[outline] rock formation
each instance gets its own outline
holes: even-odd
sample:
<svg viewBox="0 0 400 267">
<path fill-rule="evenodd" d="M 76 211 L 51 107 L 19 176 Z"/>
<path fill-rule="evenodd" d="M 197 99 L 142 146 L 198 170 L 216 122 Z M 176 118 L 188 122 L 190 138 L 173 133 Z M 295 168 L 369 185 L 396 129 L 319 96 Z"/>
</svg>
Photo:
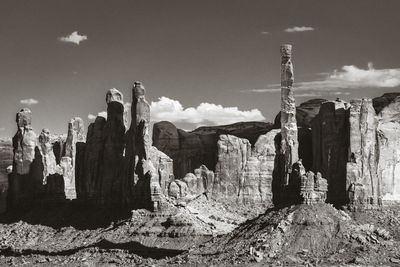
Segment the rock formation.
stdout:
<svg viewBox="0 0 400 267">
<path fill-rule="evenodd" d="M 376 114 L 379 114 L 382 110 L 384 108 L 394 101 L 399 95 L 400 97 L 400 92 L 395 92 L 391 93 L 386 93 L 379 97 L 373 98 L 372 103 L 373 101 L 373 106 L 376 112 Z"/>
<path fill-rule="evenodd" d="M 87 135 L 83 169 L 80 184 L 78 191 L 78 196 L 87 200 L 91 202 L 96 202 L 98 199 L 101 191 L 102 181 L 102 171 L 104 167 L 102 163 L 104 150 L 104 130 L 106 122 L 106 119 L 100 116 L 98 116 L 93 123 L 89 124 Z"/>
<path fill-rule="evenodd" d="M 292 85 L 294 81 L 293 72 L 293 65 L 291 61 L 292 49 L 292 45 L 282 45 L 281 48 L 281 137 L 281 153 L 284 157 L 285 161 L 284 166 L 284 173 L 283 184 L 287 184 L 293 163 L 298 160 L 298 138 L 296 118 L 296 108 Z"/>
<path fill-rule="evenodd" d="M 0 213 L 2 213 L 6 211 L 7 205 L 7 200 L 9 185 L 8 177 L 13 171 L 13 166 L 12 168 L 13 160 L 13 147 L 11 139 L 0 139 Z"/>
<path fill-rule="evenodd" d="M 360 204 L 364 204 L 358 202 L 365 202 L 369 204 L 377 204 L 379 196 L 379 184 L 376 165 L 376 136 L 377 120 L 371 99 L 358 99 L 350 102 L 349 117 L 349 156 L 347 166 L 346 188 L 352 193 L 349 195 L 351 203 L 355 204 L 357 202 Z M 362 196 L 362 200 L 353 199 L 356 196 Z"/>
<path fill-rule="evenodd" d="M 64 179 L 65 193 L 67 199 L 76 199 L 77 195 L 76 184 L 75 182 L 76 178 L 76 174 L 79 170 L 78 165 L 81 161 L 81 155 L 80 150 L 85 141 L 86 136 L 85 135 L 83 119 L 76 117 L 72 118 L 68 124 L 68 133 L 65 146 L 66 148 L 64 157 L 61 158 L 60 165 L 63 171 L 59 174 L 62 174 Z M 79 155 L 79 160 L 76 159 Z"/>
<path fill-rule="evenodd" d="M 215 167 L 217 162 L 217 142 L 220 134 L 227 134 L 247 139 L 250 143 L 254 145 L 260 135 L 265 134 L 273 128 L 271 123 L 259 122 L 244 122 L 221 126 L 200 127 L 190 132 L 178 129 L 170 122 L 163 121 L 154 124 L 153 131 L 153 145 L 173 159 L 174 163 L 174 175 L 178 178 L 183 178 L 186 174 L 191 172 L 195 169 L 204 164 L 209 169 L 215 171 Z"/>
<path fill-rule="evenodd" d="M 218 160 L 216 168 L 214 183 L 212 190 L 212 197 L 216 199 L 226 199 L 236 201 L 243 203 L 262 203 L 267 205 L 272 202 L 272 182 L 276 161 L 277 147 L 276 140 L 279 130 L 271 130 L 271 131 L 259 137 L 253 148 L 248 140 L 229 135 L 221 135 L 218 144 Z"/>
<path fill-rule="evenodd" d="M 382 109 L 378 116 L 378 125 L 376 130 L 377 134 L 377 150 L 376 154 L 378 159 L 377 169 L 380 186 L 380 195 L 383 201 L 400 201 L 400 96 L 397 96 L 391 103 Z"/>
<path fill-rule="evenodd" d="M 51 175 L 53 175 L 57 172 L 56 165 L 57 167 L 56 159 L 55 155 L 53 151 L 53 145 L 50 141 L 50 131 L 47 129 L 43 129 L 39 137 L 39 150 L 41 154 L 42 158 L 43 168 L 43 184 L 47 184 L 47 177 Z"/>
<path fill-rule="evenodd" d="M 31 126 L 32 113 L 29 109 L 25 108 L 16 114 L 16 121 L 18 129 L 17 132 L 13 138 L 13 150 L 14 154 L 13 161 L 13 172 L 11 175 L 9 186 L 9 205 L 12 207 L 28 205 L 32 202 L 33 198 L 34 183 L 30 176 L 31 169 L 31 165 L 35 158 L 36 136 Z"/>
<path fill-rule="evenodd" d="M 19 175 L 24 175 L 29 174 L 30 170 L 30 166 L 33 161 L 35 156 L 36 136 L 31 126 L 32 113 L 28 108 L 24 108 L 19 112 L 17 113 L 16 120 L 18 128 L 17 132 L 13 139 L 14 155 L 14 160 L 15 164 L 14 168 L 14 172 Z"/>
<path fill-rule="evenodd" d="M 104 145 L 102 163 L 102 171 L 100 174 L 102 178 L 101 185 L 101 201 L 107 203 L 111 203 L 117 198 L 118 194 L 122 189 L 121 177 L 122 173 L 120 173 L 122 168 L 125 136 L 124 114 L 123 95 L 117 89 L 111 89 L 106 93 L 107 113 L 107 119 L 103 129 L 103 134 L 102 134 Z"/>
<path fill-rule="evenodd" d="M 328 189 L 327 201 L 331 203 L 340 204 L 347 203 L 346 182 L 346 169 L 349 145 L 349 112 L 350 104 L 339 99 L 335 101 L 327 101 L 322 104 L 318 115 L 312 121 L 313 159 L 314 159 L 312 171 L 321 172 L 328 182 Z"/>
<path fill-rule="evenodd" d="M 296 122 L 298 127 L 312 128 L 311 127 L 311 121 L 319 112 L 320 107 L 322 103 L 328 101 L 325 99 L 310 99 L 296 107 Z M 274 122 L 274 127 L 280 129 L 281 127 L 281 112 L 279 112 L 276 116 Z"/>
</svg>

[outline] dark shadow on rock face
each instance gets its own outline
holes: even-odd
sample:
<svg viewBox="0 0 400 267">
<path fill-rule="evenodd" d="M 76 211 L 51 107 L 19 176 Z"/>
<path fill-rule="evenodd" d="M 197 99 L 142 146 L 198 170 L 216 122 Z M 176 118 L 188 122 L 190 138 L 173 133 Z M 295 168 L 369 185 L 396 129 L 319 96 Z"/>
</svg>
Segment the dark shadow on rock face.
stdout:
<svg viewBox="0 0 400 267">
<path fill-rule="evenodd" d="M 80 247 L 72 249 L 51 252 L 49 251 L 27 249 L 25 250 L 15 250 L 8 248 L 0 250 L 0 255 L 7 256 L 12 256 L 16 257 L 21 256 L 35 255 L 56 256 L 69 256 L 74 254 L 84 249 L 93 248 L 97 248 L 106 250 L 119 249 L 127 251 L 135 254 L 145 258 L 160 259 L 168 257 L 173 257 L 179 255 L 185 251 L 151 247 L 147 247 L 143 245 L 138 242 L 134 241 L 123 243 L 114 243 L 104 239 L 97 243 L 87 246 Z"/>
<path fill-rule="evenodd" d="M 57 229 L 70 226 L 80 230 L 103 228 L 108 227 L 113 222 L 129 219 L 131 218 L 131 209 L 127 209 L 103 206 L 87 205 L 71 202 L 63 202 L 65 203 L 39 204 L 29 210 L 21 210 L 9 212 L 0 215 L 0 224 L 9 224 L 21 221 L 36 225 L 45 225 Z"/>
<path fill-rule="evenodd" d="M 280 154 L 281 135 L 280 133 L 275 136 L 275 144 L 276 154 L 274 162 L 274 167 L 272 181 L 272 191 L 273 199 L 272 199 L 274 206 L 279 206 L 281 205 L 280 201 L 280 197 L 282 180 L 282 173 L 284 161 L 284 155 Z"/>
</svg>

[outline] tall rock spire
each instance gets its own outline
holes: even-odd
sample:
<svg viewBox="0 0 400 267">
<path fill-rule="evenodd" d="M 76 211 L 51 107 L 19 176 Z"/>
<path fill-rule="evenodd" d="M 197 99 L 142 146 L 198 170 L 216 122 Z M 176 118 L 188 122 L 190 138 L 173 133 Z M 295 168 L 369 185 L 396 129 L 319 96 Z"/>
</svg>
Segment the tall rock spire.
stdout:
<svg viewBox="0 0 400 267">
<path fill-rule="evenodd" d="M 281 154 L 284 155 L 285 160 L 284 171 L 285 173 L 284 184 L 288 184 L 288 177 L 292 170 L 292 166 L 298 159 L 298 137 L 296 117 L 296 108 L 292 85 L 294 81 L 293 66 L 291 59 L 292 55 L 292 46 L 289 44 L 285 44 L 280 46 L 281 58 L 281 133 L 282 137 L 281 142 Z"/>
</svg>

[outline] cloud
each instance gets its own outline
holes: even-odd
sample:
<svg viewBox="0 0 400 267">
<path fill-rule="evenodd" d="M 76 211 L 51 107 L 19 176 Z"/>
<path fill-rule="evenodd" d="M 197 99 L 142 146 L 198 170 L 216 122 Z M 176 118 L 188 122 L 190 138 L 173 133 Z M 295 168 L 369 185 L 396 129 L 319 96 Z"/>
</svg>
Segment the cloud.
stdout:
<svg viewBox="0 0 400 267">
<path fill-rule="evenodd" d="M 97 116 L 92 114 L 88 114 L 88 119 L 91 120 L 95 120 Z"/>
<path fill-rule="evenodd" d="M 323 75 L 323 79 L 304 82 L 295 82 L 294 87 L 295 91 L 330 91 L 347 89 L 348 90 L 368 88 L 388 88 L 400 86 L 400 68 L 384 69 L 374 69 L 373 64 L 369 61 L 367 69 L 361 69 L 354 65 L 345 65 L 339 70 L 333 70 L 335 71 Z M 280 84 L 271 84 L 266 87 L 268 88 L 258 89 L 251 89 L 246 91 L 261 93 L 264 92 L 271 93 L 280 91 Z"/>
<path fill-rule="evenodd" d="M 337 91 L 339 92 L 313 92 L 299 93 L 295 93 L 294 96 L 297 97 L 315 97 L 332 96 L 339 96 L 350 95 L 350 92 L 341 92 Z"/>
<path fill-rule="evenodd" d="M 270 93 L 280 92 L 282 90 L 279 88 L 263 88 L 261 89 L 254 89 L 246 90 L 244 91 L 249 91 L 259 93 L 269 92 Z"/>
<path fill-rule="evenodd" d="M 26 105 L 30 106 L 36 104 L 40 103 L 39 102 L 38 100 L 31 98 L 29 99 L 24 99 L 20 100 L 20 103 Z"/>
<path fill-rule="evenodd" d="M 266 35 L 270 33 L 266 31 L 262 31 L 261 33 L 262 35 Z"/>
<path fill-rule="evenodd" d="M 88 39 L 86 35 L 80 35 L 76 30 L 69 35 L 64 37 L 59 37 L 58 39 L 63 42 L 68 42 L 73 43 L 77 45 L 81 44 L 79 43 Z"/>
<path fill-rule="evenodd" d="M 283 31 L 290 33 L 299 32 L 312 31 L 316 30 L 312 27 L 306 26 L 293 26 L 295 27 L 288 28 Z"/>
<path fill-rule="evenodd" d="M 88 114 L 88 118 L 90 121 L 94 121 L 97 117 L 102 117 L 106 119 L 107 119 L 107 112 L 105 111 L 101 111 L 103 112 L 99 112 L 97 115 L 97 116 L 92 114 Z"/>
<path fill-rule="evenodd" d="M 222 107 L 224 106 L 210 103 L 201 103 L 199 106 L 195 107 L 184 108 L 180 102 L 163 96 L 156 101 L 151 103 L 151 117 L 153 121 L 161 121 L 165 120 L 176 123 L 183 123 L 192 125 L 193 128 L 202 125 L 214 125 L 229 124 L 244 121 L 258 121 L 265 120 L 265 118 L 258 109 L 254 109 L 246 111 L 242 111 L 235 107 Z"/>
<path fill-rule="evenodd" d="M 3 131 L 5 131 L 5 128 L 4 127 L 0 127 L 0 132 Z"/>
</svg>

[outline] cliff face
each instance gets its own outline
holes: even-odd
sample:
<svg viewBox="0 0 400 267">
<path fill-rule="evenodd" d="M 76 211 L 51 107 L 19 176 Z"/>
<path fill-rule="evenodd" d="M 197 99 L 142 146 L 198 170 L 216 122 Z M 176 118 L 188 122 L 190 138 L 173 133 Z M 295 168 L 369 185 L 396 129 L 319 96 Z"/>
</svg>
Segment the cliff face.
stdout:
<svg viewBox="0 0 400 267">
<path fill-rule="evenodd" d="M 191 172 L 203 164 L 210 170 L 214 170 L 218 159 L 217 152 L 218 151 L 217 142 L 221 134 L 227 134 L 246 139 L 249 141 L 249 144 L 255 144 L 259 136 L 266 133 L 272 129 L 272 124 L 261 122 L 245 122 L 222 126 L 201 127 L 191 132 L 187 132 L 176 128 L 172 123 L 163 121 L 154 124 L 153 133 L 153 145 L 173 159 L 174 163 L 174 173 L 176 178 L 183 178 L 186 174 Z"/>
<path fill-rule="evenodd" d="M 212 192 L 213 199 L 222 199 L 245 204 L 263 204 L 267 205 L 272 203 L 272 184 L 273 174 L 276 167 L 276 156 L 278 147 L 277 140 L 277 136 L 281 130 L 272 130 L 269 132 L 260 136 L 253 148 L 247 139 L 241 138 L 231 135 L 220 135 L 218 142 L 218 159 L 215 170 L 215 177 Z"/>
<path fill-rule="evenodd" d="M 371 99 L 359 99 L 351 101 L 351 106 L 349 114 L 349 153 L 347 167 L 346 187 L 350 194 L 350 201 L 354 204 L 362 204 L 365 202 L 372 204 L 376 204 L 380 194 L 379 189 L 380 186 L 377 174 L 376 157 L 376 140 L 377 120 L 375 111 L 373 107 Z"/>
<path fill-rule="evenodd" d="M 400 201 L 400 97 L 395 94 L 386 94 L 381 97 L 373 99 L 362 99 L 352 100 L 349 104 L 342 101 L 330 101 L 323 103 L 318 114 L 312 122 L 313 146 L 313 170 L 321 172 L 328 181 L 328 202 L 339 204 L 349 203 L 355 206 L 361 205 L 365 206 L 381 204 L 388 201 Z M 381 112 L 376 115 L 376 110 Z"/>
<path fill-rule="evenodd" d="M 298 127 L 311 128 L 311 121 L 319 112 L 320 107 L 322 103 L 328 101 L 325 99 L 311 99 L 307 101 L 302 103 L 298 106 L 296 108 L 296 117 L 297 125 Z M 280 128 L 281 126 L 281 112 L 279 112 L 276 116 L 274 122 L 274 127 L 276 128 Z"/>
<path fill-rule="evenodd" d="M 12 171 L 12 169 L 6 169 L 10 166 L 12 166 L 13 158 L 13 154 L 12 141 L 9 139 L 0 139 L 0 213 L 5 212 L 6 210 L 6 204 L 8 189 L 8 172 Z"/>
<path fill-rule="evenodd" d="M 349 112 L 350 104 L 341 100 L 324 102 L 321 106 L 318 115 L 311 121 L 312 129 L 313 166 L 312 168 L 314 172 L 321 172 L 323 177 L 327 179 L 328 183 L 328 192 L 327 199 L 329 203 L 343 204 L 347 202 L 346 185 L 346 167 L 348 154 L 349 140 Z"/>
<path fill-rule="evenodd" d="M 391 200 L 400 201 L 400 96 L 397 96 L 390 104 L 383 108 L 378 115 L 377 138 L 377 150 L 378 163 L 377 170 L 379 179 L 381 183 L 381 195 L 384 201 L 387 200 Z"/>
</svg>

